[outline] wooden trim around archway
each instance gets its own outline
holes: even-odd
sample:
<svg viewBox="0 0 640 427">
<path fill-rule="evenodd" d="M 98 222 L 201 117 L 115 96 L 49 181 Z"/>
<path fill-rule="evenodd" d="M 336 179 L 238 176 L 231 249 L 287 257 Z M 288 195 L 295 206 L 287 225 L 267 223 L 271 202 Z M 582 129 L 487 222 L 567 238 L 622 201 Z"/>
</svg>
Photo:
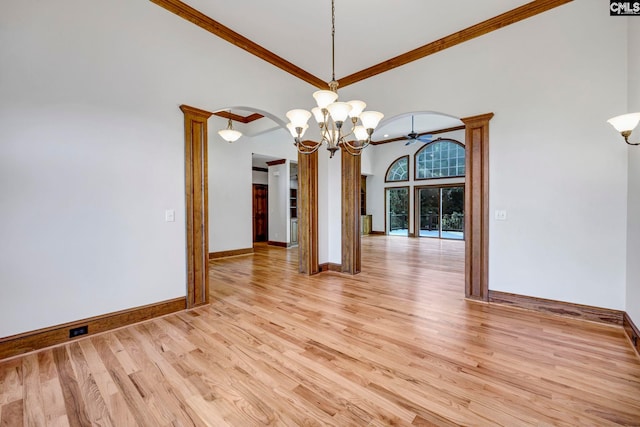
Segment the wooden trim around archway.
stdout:
<svg viewBox="0 0 640 427">
<path fill-rule="evenodd" d="M 494 114 L 489 113 L 482 115 L 460 119 L 465 125 L 466 168 L 465 191 L 465 297 L 488 302 L 489 210 L 489 122 Z"/>
<path fill-rule="evenodd" d="M 207 120 L 213 113 L 185 105 L 179 107 L 184 112 L 185 135 L 185 174 L 186 224 L 187 268 L 187 286 L 186 305 L 188 309 L 209 303 L 208 260 L 208 219 L 207 142 Z"/>
</svg>

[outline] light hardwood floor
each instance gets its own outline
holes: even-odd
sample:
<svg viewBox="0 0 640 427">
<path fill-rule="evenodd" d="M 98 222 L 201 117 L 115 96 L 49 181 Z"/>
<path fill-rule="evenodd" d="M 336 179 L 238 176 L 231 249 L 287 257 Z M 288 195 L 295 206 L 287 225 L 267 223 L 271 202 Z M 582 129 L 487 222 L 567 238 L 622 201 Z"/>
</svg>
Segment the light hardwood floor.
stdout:
<svg viewBox="0 0 640 427">
<path fill-rule="evenodd" d="M 363 238 L 363 273 L 352 277 L 331 272 L 309 277 L 297 274 L 296 250 L 258 246 L 255 254 L 211 261 L 212 304 L 35 353 L 0 362 L 0 426 L 42 425 L 161 426 L 179 425 L 242 426 L 277 425 L 301 426 L 466 425 L 492 426 L 557 425 L 577 426 L 640 425 L 640 362 L 620 328 L 467 301 L 463 298 L 464 242 L 373 236 Z"/>
</svg>

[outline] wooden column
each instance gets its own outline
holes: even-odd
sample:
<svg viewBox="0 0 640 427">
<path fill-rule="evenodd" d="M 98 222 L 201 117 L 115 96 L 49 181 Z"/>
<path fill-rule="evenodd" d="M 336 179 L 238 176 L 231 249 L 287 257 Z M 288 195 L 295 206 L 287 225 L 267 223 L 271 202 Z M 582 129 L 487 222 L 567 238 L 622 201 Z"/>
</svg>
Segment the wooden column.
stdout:
<svg viewBox="0 0 640 427">
<path fill-rule="evenodd" d="M 212 113 L 182 104 L 179 108 L 184 112 L 185 134 L 185 175 L 187 262 L 187 309 L 209 303 L 208 269 L 208 223 L 207 152 L 207 120 Z"/>
<path fill-rule="evenodd" d="M 318 250 L 318 151 L 310 154 L 298 153 L 298 240 L 299 262 L 299 272 L 310 275 L 319 273 Z"/>
<path fill-rule="evenodd" d="M 488 301 L 488 257 L 489 235 L 489 120 L 493 117 L 493 113 L 460 119 L 465 125 L 466 177 L 465 186 L 465 294 L 467 298 Z"/>
<path fill-rule="evenodd" d="M 361 270 L 360 203 L 361 157 L 352 155 L 341 149 L 342 172 L 342 273 L 358 274 Z"/>
</svg>

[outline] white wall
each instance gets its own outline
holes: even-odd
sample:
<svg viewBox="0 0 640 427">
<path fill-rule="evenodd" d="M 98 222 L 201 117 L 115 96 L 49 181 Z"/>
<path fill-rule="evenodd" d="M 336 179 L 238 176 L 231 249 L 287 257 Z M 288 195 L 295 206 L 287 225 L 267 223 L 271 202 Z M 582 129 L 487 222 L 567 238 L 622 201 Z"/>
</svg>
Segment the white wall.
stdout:
<svg viewBox="0 0 640 427">
<path fill-rule="evenodd" d="M 111 0 L 107 2 L 14 0 L 3 2 L 0 18 L 0 205 L 2 209 L 0 256 L 0 337 L 178 297 L 185 296 L 184 125 L 180 103 L 214 111 L 230 105 L 251 105 L 282 117 L 291 105 L 302 104 L 312 87 L 147 1 Z M 164 222 L 165 209 L 176 209 L 176 222 Z M 251 185 L 251 162 L 246 164 L 247 186 Z"/>
<path fill-rule="evenodd" d="M 582 0 L 569 3 L 534 17 L 343 89 L 341 97 L 365 99 L 371 109 L 383 111 L 389 117 L 409 111 L 440 111 L 460 118 L 490 112 L 496 113 L 490 124 L 490 210 L 507 209 L 509 220 L 501 222 L 490 221 L 490 250 L 489 288 L 495 290 L 617 309 L 625 308 L 625 276 L 627 205 L 627 148 L 611 141 L 611 132 L 606 120 L 615 112 L 627 109 L 626 28 L 618 17 L 610 17 L 599 0 Z"/>
<path fill-rule="evenodd" d="M 318 162 L 318 258 L 320 264 L 327 263 L 341 264 L 341 217 L 342 219 L 341 210 L 341 151 L 336 152 L 333 158 L 329 158 L 329 152 L 323 147 L 319 149 Z"/>
<path fill-rule="evenodd" d="M 252 182 L 253 184 L 257 184 L 268 185 L 268 174 L 267 172 L 259 171 L 252 171 Z"/>
<path fill-rule="evenodd" d="M 414 233 L 415 223 L 415 213 L 413 200 L 415 195 L 412 186 L 430 185 L 435 183 L 423 180 L 414 181 L 414 156 L 425 144 L 418 143 L 408 146 L 402 141 L 373 146 L 372 150 L 372 176 L 367 178 L 367 213 L 372 215 L 372 230 L 376 231 L 385 232 L 385 187 L 411 187 L 409 192 L 410 204 L 409 233 Z M 409 182 L 385 182 L 386 173 L 392 162 L 405 155 L 409 155 Z M 437 137 L 451 138 L 465 144 L 465 130 L 437 134 Z M 446 184 L 464 182 L 464 179 L 456 178 L 437 179 L 437 184 Z"/>
<path fill-rule="evenodd" d="M 640 146 L 629 146 L 628 151 L 628 210 L 627 225 L 628 229 L 627 236 L 627 278 L 626 311 L 636 325 L 640 325 Z M 640 112 L 640 42 L 640 22 L 634 17 L 626 18 L 628 26 L 628 108 L 624 111 L 612 111 L 611 116 L 627 112 Z M 615 131 L 611 129 L 609 142 L 613 144 L 625 145 L 619 135 L 615 135 Z M 633 132 L 631 142 L 640 142 L 640 127 Z"/>
</svg>

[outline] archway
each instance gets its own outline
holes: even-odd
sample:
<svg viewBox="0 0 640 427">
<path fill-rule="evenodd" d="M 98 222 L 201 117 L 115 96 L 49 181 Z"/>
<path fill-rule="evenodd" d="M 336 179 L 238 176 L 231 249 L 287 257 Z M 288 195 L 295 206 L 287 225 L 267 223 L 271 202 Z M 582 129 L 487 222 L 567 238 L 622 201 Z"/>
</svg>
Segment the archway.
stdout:
<svg viewBox="0 0 640 427">
<path fill-rule="evenodd" d="M 187 307 L 193 307 L 208 303 L 209 294 L 207 269 L 208 265 L 208 253 L 207 158 L 207 119 L 212 113 L 182 104 L 181 108 L 185 118 L 185 193 L 187 212 Z M 489 165 L 488 161 L 489 145 L 489 120 L 493 117 L 493 113 L 459 119 L 464 123 L 466 146 L 466 166 L 468 177 L 465 187 L 465 227 L 467 231 L 465 255 L 465 294 L 467 298 L 487 301 L 488 295 L 488 237 Z M 312 234 L 308 243 L 314 245 Z M 310 186 L 310 196 L 314 192 Z"/>
</svg>

